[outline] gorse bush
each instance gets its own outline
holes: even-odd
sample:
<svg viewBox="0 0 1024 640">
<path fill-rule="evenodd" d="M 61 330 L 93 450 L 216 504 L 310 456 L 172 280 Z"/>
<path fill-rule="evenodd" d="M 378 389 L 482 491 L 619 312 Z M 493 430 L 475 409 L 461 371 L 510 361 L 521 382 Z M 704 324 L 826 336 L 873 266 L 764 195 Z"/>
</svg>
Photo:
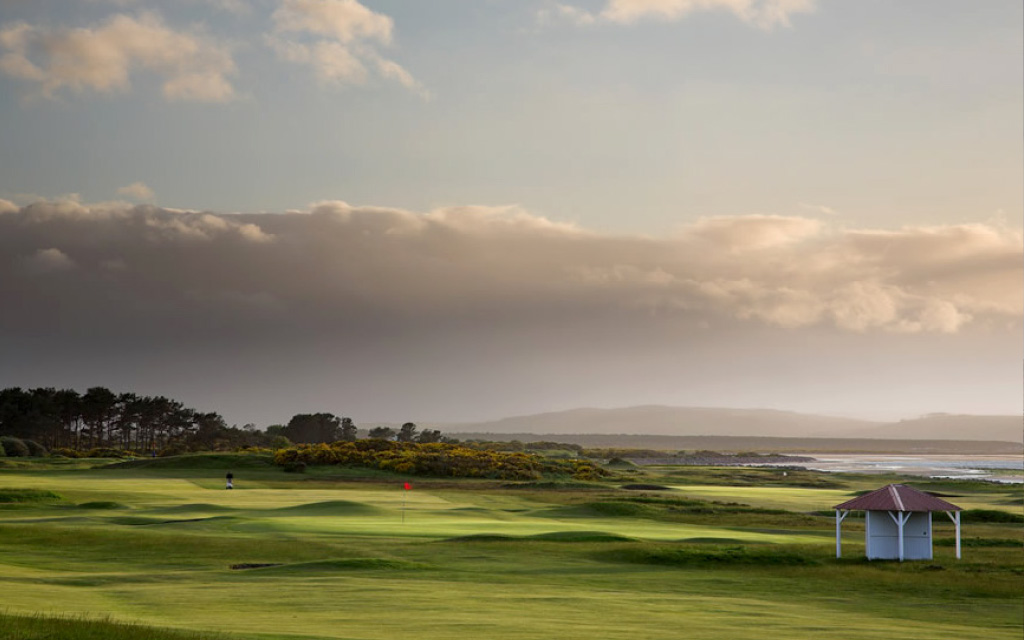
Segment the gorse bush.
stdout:
<svg viewBox="0 0 1024 640">
<path fill-rule="evenodd" d="M 449 443 L 427 443 L 397 442 L 380 439 L 371 439 L 352 442 L 344 441 L 299 446 L 280 450 L 275 454 L 275 464 L 294 470 L 299 464 L 314 465 L 343 465 L 386 470 L 404 474 L 447 477 L 469 477 L 526 480 L 539 478 L 543 475 L 564 475 L 583 480 L 595 480 L 609 473 L 587 461 L 559 461 L 547 460 L 535 455 L 516 452 L 505 452 L 473 449 Z"/>
<path fill-rule="evenodd" d="M 10 436 L 2 436 L 0 439 L 0 444 L 8 457 L 30 457 L 30 450 L 23 440 Z"/>
<path fill-rule="evenodd" d="M 70 458 L 116 458 L 120 459 L 138 457 L 137 453 L 133 451 L 113 448 L 94 448 L 87 451 L 82 451 L 69 448 L 55 448 L 50 453 L 51 456 L 60 456 Z"/>
<path fill-rule="evenodd" d="M 26 439 L 24 443 L 28 449 L 32 457 L 45 457 L 49 455 L 48 449 L 34 440 Z"/>
</svg>

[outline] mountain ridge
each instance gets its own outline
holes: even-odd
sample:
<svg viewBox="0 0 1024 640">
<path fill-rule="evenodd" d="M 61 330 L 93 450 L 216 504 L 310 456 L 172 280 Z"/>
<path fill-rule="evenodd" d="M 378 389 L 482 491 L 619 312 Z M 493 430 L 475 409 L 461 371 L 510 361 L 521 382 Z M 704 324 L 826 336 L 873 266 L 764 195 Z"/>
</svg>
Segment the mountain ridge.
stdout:
<svg viewBox="0 0 1024 640">
<path fill-rule="evenodd" d="M 773 409 L 744 409 L 717 407 L 676 407 L 665 405 L 639 405 L 630 407 L 612 408 L 585 407 L 509 417 L 489 421 L 423 424 L 454 435 L 461 433 L 531 433 L 552 435 L 565 434 L 624 434 L 678 436 L 715 436 L 948 440 L 985 440 L 1009 442 L 1024 442 L 1024 418 L 1017 416 L 948 414 L 935 413 L 893 422 L 875 421 Z"/>
</svg>

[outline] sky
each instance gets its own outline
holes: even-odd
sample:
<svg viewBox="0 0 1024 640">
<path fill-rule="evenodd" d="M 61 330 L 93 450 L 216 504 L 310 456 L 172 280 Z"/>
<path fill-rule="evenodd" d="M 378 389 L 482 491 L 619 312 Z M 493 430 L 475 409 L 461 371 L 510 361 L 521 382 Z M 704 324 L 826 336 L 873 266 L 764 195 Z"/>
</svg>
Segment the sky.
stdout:
<svg viewBox="0 0 1024 640">
<path fill-rule="evenodd" d="M 1018 415 L 1022 411 L 1024 317 L 1024 6 L 1018 0 L 430 0 L 0 0 L 0 387 L 94 387 L 166 395 L 239 424 L 281 424 L 297 413 L 328 411 L 357 421 L 473 421 L 561 409 L 649 404 L 783 409 L 885 420 L 936 412 Z"/>
</svg>

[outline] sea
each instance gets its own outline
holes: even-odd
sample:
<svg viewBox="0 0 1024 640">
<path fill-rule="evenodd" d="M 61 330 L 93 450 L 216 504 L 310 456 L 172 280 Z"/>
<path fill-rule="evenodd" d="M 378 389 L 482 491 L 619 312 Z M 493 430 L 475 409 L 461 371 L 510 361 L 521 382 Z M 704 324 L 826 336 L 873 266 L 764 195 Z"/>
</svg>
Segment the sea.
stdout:
<svg viewBox="0 0 1024 640">
<path fill-rule="evenodd" d="M 1024 483 L 1024 457 L 1000 455 L 893 455 L 859 454 L 811 454 L 816 460 L 799 463 L 805 468 L 830 472 L 848 472 L 872 474 L 893 473 L 924 476 L 934 478 L 970 479 L 1017 484 Z"/>
</svg>

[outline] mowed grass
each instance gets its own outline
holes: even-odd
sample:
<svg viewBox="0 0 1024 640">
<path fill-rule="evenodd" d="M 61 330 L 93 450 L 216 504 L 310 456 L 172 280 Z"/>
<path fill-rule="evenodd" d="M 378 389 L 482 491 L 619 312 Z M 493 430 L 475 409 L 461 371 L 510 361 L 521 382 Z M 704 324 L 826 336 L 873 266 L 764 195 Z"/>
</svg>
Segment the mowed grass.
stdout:
<svg viewBox="0 0 1024 640">
<path fill-rule="evenodd" d="M 350 473 L 293 475 L 265 466 L 235 467 L 236 490 L 224 491 L 223 474 L 227 460 L 90 470 L 0 469 L 0 490 L 20 497 L 17 504 L 0 505 L 0 592 L 7 614 L 86 616 L 225 638 L 567 638 L 642 638 L 753 639 L 773 634 L 784 638 L 1020 638 L 1023 627 L 1024 561 L 1020 554 L 1021 526 L 985 523 L 963 532 L 1004 546 L 965 547 L 964 560 L 954 560 L 952 547 L 936 546 L 934 562 L 900 563 L 863 561 L 863 521 L 844 522 L 844 559 L 834 559 L 834 520 L 815 514 L 872 485 L 872 480 L 828 477 L 828 487 L 752 486 L 746 471 L 741 486 L 671 484 L 670 474 L 650 478 L 669 488 L 661 491 L 627 491 L 612 483 L 592 487 L 414 480 L 414 490 L 402 491 L 402 479 L 376 474 L 360 479 Z M 1018 512 L 1019 489 L 957 487 L 970 500 Z M 163 638 L 150 630 L 128 628 L 122 636 L 55 635 L 38 637 Z M 936 537 L 949 537 L 947 530 L 936 513 Z"/>
</svg>

